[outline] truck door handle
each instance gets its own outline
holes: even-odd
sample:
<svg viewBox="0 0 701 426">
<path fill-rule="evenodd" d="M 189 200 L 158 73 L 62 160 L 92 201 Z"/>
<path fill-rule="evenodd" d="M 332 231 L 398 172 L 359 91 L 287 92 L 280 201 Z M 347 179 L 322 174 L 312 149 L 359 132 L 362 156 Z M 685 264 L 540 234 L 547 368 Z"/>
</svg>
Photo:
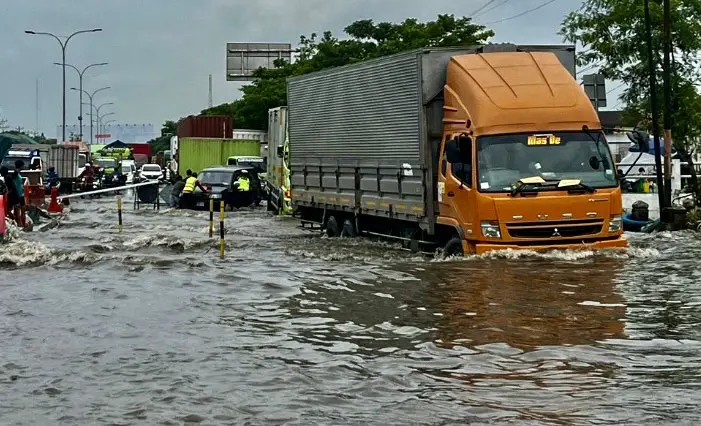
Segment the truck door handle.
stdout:
<svg viewBox="0 0 701 426">
<path fill-rule="evenodd" d="M 452 191 L 450 191 L 446 194 L 450 197 L 452 197 L 456 194 Z"/>
</svg>

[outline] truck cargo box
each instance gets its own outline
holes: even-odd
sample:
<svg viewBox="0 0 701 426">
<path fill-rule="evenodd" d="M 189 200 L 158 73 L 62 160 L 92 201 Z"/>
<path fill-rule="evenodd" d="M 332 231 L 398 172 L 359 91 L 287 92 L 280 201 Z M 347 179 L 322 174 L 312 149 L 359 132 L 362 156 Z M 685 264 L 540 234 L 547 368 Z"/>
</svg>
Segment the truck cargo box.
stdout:
<svg viewBox="0 0 701 426">
<path fill-rule="evenodd" d="M 74 145 L 31 144 L 13 144 L 12 149 L 18 149 L 37 150 L 44 164 L 44 172 L 45 174 L 49 167 L 54 167 L 61 180 L 69 179 L 73 179 L 77 178 L 79 171 L 79 147 Z"/>
<path fill-rule="evenodd" d="M 225 165 L 229 156 L 258 156 L 260 151 L 260 141 L 256 140 L 224 139 L 194 138 L 179 138 L 178 159 L 178 170 L 182 176 L 187 169 L 198 172 L 207 167 Z"/>
<path fill-rule="evenodd" d="M 177 126 L 177 136 L 184 138 L 188 137 L 209 138 L 232 138 L 233 132 L 233 118 L 228 116 L 189 116 L 180 120 Z"/>
<path fill-rule="evenodd" d="M 519 46 L 504 44 L 469 48 L 421 49 L 295 77 L 288 80 L 289 136 L 292 178 L 292 196 L 295 206 L 325 208 L 351 212 L 361 209 L 364 214 L 422 222 L 431 227 L 438 208 L 436 192 L 438 153 L 443 131 L 443 88 L 445 84 L 447 64 L 453 56 L 475 53 L 533 51 L 549 51 L 556 54 L 565 68 L 575 76 L 575 46 Z"/>
</svg>

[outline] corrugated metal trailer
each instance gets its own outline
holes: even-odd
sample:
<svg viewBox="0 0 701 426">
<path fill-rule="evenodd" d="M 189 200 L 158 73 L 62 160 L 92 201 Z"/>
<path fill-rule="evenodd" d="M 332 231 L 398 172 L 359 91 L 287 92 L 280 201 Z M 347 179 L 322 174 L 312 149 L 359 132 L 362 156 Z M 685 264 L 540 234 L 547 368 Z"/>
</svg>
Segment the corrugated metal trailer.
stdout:
<svg viewBox="0 0 701 426">
<path fill-rule="evenodd" d="M 225 165 L 228 157 L 233 156 L 258 156 L 260 149 L 260 141 L 256 140 L 220 139 L 198 138 L 179 138 L 178 159 L 178 168 L 182 176 L 187 169 L 198 172 L 207 167 Z"/>
<path fill-rule="evenodd" d="M 60 145 L 38 144 L 13 144 L 12 149 L 20 149 L 37 150 L 44 164 L 45 173 L 49 167 L 54 167 L 59 176 L 62 181 L 75 179 L 78 175 L 79 163 L 78 159 L 79 155 L 79 147 L 75 145 Z"/>
<path fill-rule="evenodd" d="M 432 234 L 438 209 L 436 191 L 438 153 L 443 131 L 443 88 L 445 84 L 447 64 L 452 56 L 497 51 L 553 51 L 570 73 L 575 74 L 574 46 L 517 46 L 507 44 L 468 48 L 421 49 L 291 78 L 287 86 L 288 94 L 292 197 L 295 207 L 314 207 L 419 222 Z"/>
</svg>

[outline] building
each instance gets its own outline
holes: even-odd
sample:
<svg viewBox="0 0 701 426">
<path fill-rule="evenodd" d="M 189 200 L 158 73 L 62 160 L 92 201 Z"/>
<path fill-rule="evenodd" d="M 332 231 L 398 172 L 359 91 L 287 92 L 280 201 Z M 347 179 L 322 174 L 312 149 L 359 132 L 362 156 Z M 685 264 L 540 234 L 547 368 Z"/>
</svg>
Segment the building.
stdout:
<svg viewBox="0 0 701 426">
<path fill-rule="evenodd" d="M 108 144 L 117 140 L 120 140 L 126 143 L 133 143 L 144 142 L 160 136 L 160 126 L 157 130 L 153 124 L 108 124 L 99 129 L 99 134 L 97 128 L 93 128 L 94 135 L 110 135 L 106 137 L 93 137 L 93 143 L 98 144 Z M 66 135 L 77 135 L 81 133 L 78 125 L 66 125 Z M 83 125 L 83 138 L 85 142 L 90 143 L 90 125 Z M 57 137 L 59 141 L 62 136 L 62 128 L 59 124 L 57 127 Z"/>
</svg>

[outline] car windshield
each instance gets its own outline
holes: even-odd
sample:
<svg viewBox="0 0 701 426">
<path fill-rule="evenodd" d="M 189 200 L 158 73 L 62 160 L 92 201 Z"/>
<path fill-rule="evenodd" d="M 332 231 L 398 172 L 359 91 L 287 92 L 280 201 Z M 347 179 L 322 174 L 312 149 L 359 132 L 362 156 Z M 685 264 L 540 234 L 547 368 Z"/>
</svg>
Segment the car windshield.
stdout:
<svg viewBox="0 0 701 426">
<path fill-rule="evenodd" d="M 145 165 L 142 167 L 142 171 L 149 172 L 160 172 L 160 166 L 156 165 Z"/>
<path fill-rule="evenodd" d="M 578 179 L 583 184 L 593 188 L 609 188 L 618 186 L 617 178 L 614 172 L 611 154 L 603 134 L 597 133 L 588 134 L 581 132 L 564 132 L 551 134 L 516 134 L 482 137 L 478 139 L 478 187 L 481 192 L 498 192 L 511 191 L 515 183 L 524 178 L 537 176 L 549 181 L 557 181 L 565 179 Z"/>
<path fill-rule="evenodd" d="M 203 171 L 199 176 L 198 174 L 198 179 L 203 185 L 220 186 L 228 186 L 231 182 L 233 173 L 224 171 Z"/>
</svg>

